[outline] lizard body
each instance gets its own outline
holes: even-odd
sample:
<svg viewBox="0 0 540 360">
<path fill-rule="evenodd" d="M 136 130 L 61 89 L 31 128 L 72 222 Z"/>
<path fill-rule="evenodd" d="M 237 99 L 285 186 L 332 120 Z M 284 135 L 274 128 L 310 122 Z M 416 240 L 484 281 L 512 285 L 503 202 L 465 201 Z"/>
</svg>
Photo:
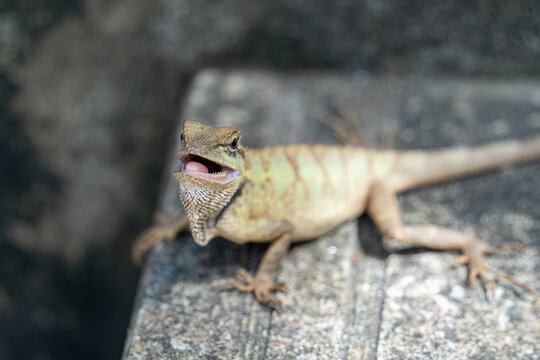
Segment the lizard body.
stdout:
<svg viewBox="0 0 540 360">
<path fill-rule="evenodd" d="M 291 241 L 307 240 L 321 235 L 348 219 L 364 212 L 368 190 L 367 183 L 359 181 L 363 175 L 369 172 L 373 166 L 368 163 L 368 151 L 351 147 L 295 145 L 257 149 L 245 149 L 245 169 L 238 188 L 238 194 L 221 213 L 215 227 L 215 234 L 236 242 L 265 242 L 274 240 L 272 234 L 265 235 L 266 229 L 259 229 L 261 222 L 276 222 L 287 221 L 291 227 L 290 231 Z M 205 243 L 208 239 L 201 239 L 200 243 Z"/>
<path fill-rule="evenodd" d="M 214 237 L 220 236 L 237 243 L 256 242 L 272 242 L 254 277 L 242 269 L 239 273 L 245 284 L 232 280 L 232 284 L 241 291 L 253 291 L 260 302 L 281 309 L 281 301 L 270 296 L 268 292 L 283 289 L 284 283 L 274 284 L 275 273 L 292 242 L 316 238 L 349 219 L 367 212 L 383 235 L 407 243 L 441 249 L 457 250 L 463 253 L 457 262 L 470 265 L 469 281 L 479 276 L 483 281 L 493 282 L 484 275 L 488 271 L 517 283 L 517 281 L 485 265 L 484 254 L 496 253 L 496 249 L 467 234 L 445 228 L 429 225 L 407 226 L 401 222 L 396 194 L 412 188 L 540 157 L 540 136 L 522 142 L 508 141 L 472 148 L 457 148 L 433 151 L 406 151 L 378 150 L 349 146 L 319 145 L 290 145 L 252 149 L 241 146 L 240 130 L 229 127 L 213 127 L 193 121 L 185 121 L 182 135 L 183 150 L 178 154 L 180 163 L 174 175 L 180 184 L 180 194 L 194 239 L 200 245 L 205 245 Z M 525 284 L 517 284 L 531 291 Z"/>
</svg>

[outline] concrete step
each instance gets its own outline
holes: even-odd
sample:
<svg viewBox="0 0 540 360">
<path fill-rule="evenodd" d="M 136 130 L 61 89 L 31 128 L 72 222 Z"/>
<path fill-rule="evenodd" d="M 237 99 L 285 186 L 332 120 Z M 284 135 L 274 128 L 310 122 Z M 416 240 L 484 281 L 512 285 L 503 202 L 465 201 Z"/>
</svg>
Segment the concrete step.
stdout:
<svg viewBox="0 0 540 360">
<path fill-rule="evenodd" d="M 278 273 L 278 281 L 288 281 L 289 293 L 279 295 L 284 302 L 284 312 L 279 314 L 259 304 L 252 295 L 226 289 L 225 282 L 241 267 L 254 272 L 268 246 L 252 244 L 241 246 L 217 238 L 204 248 L 198 247 L 187 234 L 176 241 L 157 245 L 145 262 L 123 359 L 263 359 L 393 359 L 436 358 L 477 359 L 538 358 L 540 351 L 540 307 L 531 294 L 501 281 L 493 294 L 476 282 L 471 287 L 465 286 L 466 268 L 453 269 L 457 254 L 404 248 L 385 241 L 386 253 L 382 248 L 380 235 L 366 216 L 358 220 L 351 220 L 330 233 L 314 241 L 293 246 Z M 192 119 L 215 125 L 227 125 L 241 128 L 245 145 L 256 146 L 301 142 L 336 143 L 335 135 L 317 120 L 351 112 L 365 145 L 378 146 L 389 137 L 391 147 L 401 149 L 425 149 L 456 145 L 475 145 L 504 138 L 521 138 L 540 133 L 540 83 L 514 80 L 500 81 L 460 79 L 433 79 L 373 78 L 363 71 L 347 74 L 310 73 L 288 74 L 252 70 L 208 69 L 196 75 L 178 123 Z M 540 292 L 540 185 L 540 162 L 408 192 L 399 197 L 405 223 L 431 223 L 467 231 L 494 245 L 509 241 L 522 242 L 526 247 L 521 253 L 504 252 L 488 259 L 488 264 L 517 278 Z M 177 186 L 171 174 L 175 164 L 176 143 L 168 161 L 160 208 L 170 218 L 182 213 Z"/>
</svg>

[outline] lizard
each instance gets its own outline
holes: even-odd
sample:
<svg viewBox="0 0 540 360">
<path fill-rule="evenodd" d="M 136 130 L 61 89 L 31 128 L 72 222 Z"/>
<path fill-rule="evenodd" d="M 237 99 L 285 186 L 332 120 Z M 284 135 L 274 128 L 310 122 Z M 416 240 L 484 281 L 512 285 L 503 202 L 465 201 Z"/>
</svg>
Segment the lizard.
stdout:
<svg viewBox="0 0 540 360">
<path fill-rule="evenodd" d="M 503 278 L 535 294 L 533 289 L 502 272 L 487 266 L 484 255 L 491 255 L 506 247 L 516 247 L 514 243 L 494 247 L 469 234 L 436 225 L 407 225 L 402 222 L 396 195 L 407 190 L 520 162 L 529 161 L 540 156 L 540 135 L 523 141 L 508 140 L 475 147 L 460 147 L 426 151 L 405 151 L 374 149 L 348 145 L 316 145 L 300 144 L 258 148 L 249 148 L 242 145 L 241 131 L 233 127 L 215 127 L 187 119 L 183 125 L 181 136 L 181 149 L 177 155 L 179 162 L 174 175 L 179 184 L 179 192 L 186 214 L 173 224 L 168 225 L 162 220 L 139 237 L 134 248 L 134 257 L 139 257 L 155 243 L 163 239 L 173 240 L 179 232 L 189 227 L 195 242 L 202 247 L 215 237 L 221 237 L 236 243 L 265 242 L 270 244 L 254 276 L 242 268 L 237 273 L 243 282 L 230 278 L 230 284 L 242 292 L 253 292 L 258 301 L 281 311 L 282 301 L 270 293 L 285 289 L 285 282 L 276 283 L 274 279 L 281 262 L 292 243 L 313 239 L 323 235 L 347 220 L 367 213 L 383 236 L 407 244 L 441 250 L 451 250 L 460 252 L 456 265 L 469 265 L 468 283 L 476 279 L 494 286 L 493 280 L 487 276 L 488 271 L 498 278 Z"/>
</svg>

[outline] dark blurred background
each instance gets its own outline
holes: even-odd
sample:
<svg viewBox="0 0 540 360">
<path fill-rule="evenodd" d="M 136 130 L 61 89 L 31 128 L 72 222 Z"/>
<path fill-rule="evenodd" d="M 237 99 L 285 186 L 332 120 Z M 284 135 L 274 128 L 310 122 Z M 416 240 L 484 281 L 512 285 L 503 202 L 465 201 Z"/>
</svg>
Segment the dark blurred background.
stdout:
<svg viewBox="0 0 540 360">
<path fill-rule="evenodd" d="M 0 0 L 0 359 L 118 359 L 121 354 L 139 273 L 129 260 L 130 245 L 135 235 L 149 224 L 158 193 L 164 158 L 190 81 L 196 71 L 207 66 L 263 67 L 287 71 L 318 70 L 356 71 L 403 76 L 503 78 L 536 78 L 540 75 L 540 3 L 536 1 L 450 1 L 440 2 L 388 0 L 351 1 L 211 0 Z"/>
</svg>

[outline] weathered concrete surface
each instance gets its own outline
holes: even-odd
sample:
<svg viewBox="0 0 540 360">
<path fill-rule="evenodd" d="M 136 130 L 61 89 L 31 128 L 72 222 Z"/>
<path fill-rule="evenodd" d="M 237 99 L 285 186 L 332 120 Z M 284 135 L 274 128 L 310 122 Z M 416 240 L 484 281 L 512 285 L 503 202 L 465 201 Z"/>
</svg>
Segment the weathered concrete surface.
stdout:
<svg viewBox="0 0 540 360">
<path fill-rule="evenodd" d="M 482 358 L 534 358 L 539 352 L 539 304 L 521 289 L 502 283 L 492 296 L 475 283 L 471 288 L 464 285 L 465 269 L 453 269 L 456 254 L 410 251 L 388 244 L 397 252 L 385 257 L 379 246 L 380 237 L 367 218 L 359 222 L 352 220 L 319 240 L 293 246 L 279 271 L 278 279 L 287 281 L 291 291 L 283 296 L 285 311 L 280 315 L 258 304 L 251 295 L 225 289 L 225 281 L 240 266 L 254 272 L 265 250 L 263 245 L 239 246 L 218 238 L 204 248 L 197 247 L 187 234 L 172 244 L 159 244 L 147 259 L 124 352 L 124 359 L 237 358 L 313 359 Z M 363 136 L 372 139 L 383 136 L 385 127 L 397 128 L 394 146 L 398 148 L 430 148 L 456 144 L 477 144 L 500 138 L 525 136 L 540 132 L 540 84 L 517 82 L 426 81 L 359 78 L 355 76 L 312 74 L 290 76 L 253 71 L 223 71 L 211 69 L 200 73 L 195 79 L 179 123 L 185 119 L 195 119 L 217 125 L 230 125 L 242 128 L 246 145 L 336 141 L 316 119 L 334 110 L 328 105 L 337 97 L 359 114 Z M 489 264 L 540 290 L 539 268 L 540 220 L 538 177 L 539 163 L 416 191 L 400 196 L 405 221 L 411 223 L 434 223 L 473 232 L 493 245 L 512 240 L 524 243 L 527 249 L 519 254 L 509 252 L 493 257 Z M 176 183 L 167 174 L 160 207 L 168 216 L 181 212 Z M 169 158 L 170 170 L 174 165 L 173 149 Z"/>
</svg>

